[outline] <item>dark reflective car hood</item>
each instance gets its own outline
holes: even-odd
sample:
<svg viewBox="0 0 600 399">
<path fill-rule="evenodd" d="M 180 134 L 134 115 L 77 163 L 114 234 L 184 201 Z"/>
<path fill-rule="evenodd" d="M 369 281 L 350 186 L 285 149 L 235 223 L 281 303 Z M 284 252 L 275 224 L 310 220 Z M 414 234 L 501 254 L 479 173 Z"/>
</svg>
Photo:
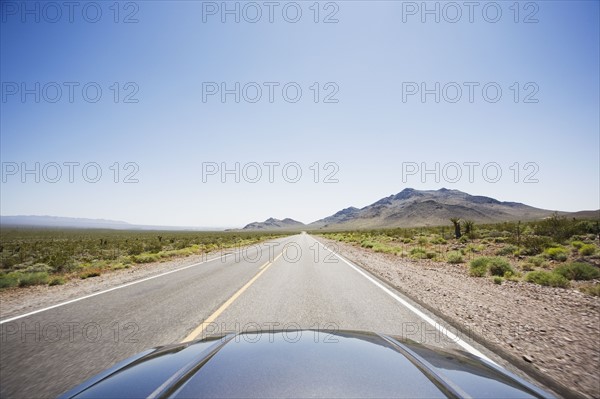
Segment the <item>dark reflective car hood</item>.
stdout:
<svg viewBox="0 0 600 399">
<path fill-rule="evenodd" d="M 471 355 L 460 352 L 443 352 L 411 342 L 377 334 L 353 332 L 330 332 L 314 330 L 288 330 L 257 333 L 234 334 L 182 344 L 162 347 L 147 351 L 121 363 L 64 394 L 62 398 L 119 398 L 162 397 L 185 398 L 195 397 L 248 398 L 312 397 L 421 398 L 456 397 L 499 398 L 553 397 L 547 393 L 504 370 Z"/>
</svg>

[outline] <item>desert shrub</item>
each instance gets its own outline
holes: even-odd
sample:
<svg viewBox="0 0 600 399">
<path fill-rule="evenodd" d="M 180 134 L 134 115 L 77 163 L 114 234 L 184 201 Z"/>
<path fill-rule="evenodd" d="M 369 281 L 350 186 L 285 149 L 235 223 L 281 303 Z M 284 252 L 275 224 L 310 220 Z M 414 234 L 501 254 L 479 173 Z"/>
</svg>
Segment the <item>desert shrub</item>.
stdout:
<svg viewBox="0 0 600 399">
<path fill-rule="evenodd" d="M 456 251 L 452 251 L 448 253 L 447 258 L 448 263 L 455 264 L 463 263 L 463 256 L 460 252 Z"/>
<path fill-rule="evenodd" d="M 123 263 L 120 262 L 112 265 L 111 264 L 111 269 L 114 270 L 120 270 L 122 269 L 129 268 L 129 266 Z"/>
<path fill-rule="evenodd" d="M 496 284 L 501 284 L 503 280 L 503 278 L 498 276 L 494 276 L 493 281 Z"/>
<path fill-rule="evenodd" d="M 515 273 L 508 261 L 502 258 L 498 257 L 489 258 L 488 266 L 490 273 L 495 276 L 504 276 L 506 272 Z"/>
<path fill-rule="evenodd" d="M 541 267 L 545 266 L 546 262 L 544 258 L 539 256 L 536 256 L 528 258 L 526 262 L 531 264 L 536 267 Z"/>
<path fill-rule="evenodd" d="M 488 270 L 489 261 L 489 257 L 481 257 L 475 259 L 470 262 L 469 274 L 474 277 L 482 277 L 486 275 Z"/>
<path fill-rule="evenodd" d="M 375 243 L 374 243 L 371 241 L 367 240 L 363 240 L 360 245 L 361 247 L 365 248 L 369 248 L 369 249 L 374 247 Z"/>
<path fill-rule="evenodd" d="M 91 270 L 87 270 L 81 273 L 79 276 L 81 279 L 85 279 L 99 276 L 101 275 L 101 271 L 98 269 L 89 269 Z"/>
<path fill-rule="evenodd" d="M 503 276 L 504 278 L 505 279 L 511 281 L 519 281 L 521 277 L 521 273 L 513 271 L 506 271 Z"/>
<path fill-rule="evenodd" d="M 418 259 L 422 259 L 426 258 L 426 251 L 422 248 L 417 248 L 419 247 L 415 248 L 412 248 L 410 251 L 410 255 L 415 258 Z"/>
<path fill-rule="evenodd" d="M 1 274 L 0 277 L 0 289 L 3 288 L 15 287 L 19 284 L 19 280 L 17 275 L 15 274 L 17 273 L 9 273 L 7 274 Z"/>
<path fill-rule="evenodd" d="M 549 237 L 538 236 L 532 235 L 522 235 L 520 243 L 522 247 L 522 254 L 531 256 L 539 254 L 546 248 L 550 245 L 551 241 Z"/>
<path fill-rule="evenodd" d="M 575 249 L 579 250 L 585 243 L 583 241 L 575 240 L 576 241 L 572 241 L 571 244 Z"/>
<path fill-rule="evenodd" d="M 144 248 L 143 249 L 143 244 L 140 242 L 136 241 L 131 244 L 128 250 L 128 254 L 131 255 L 138 255 L 142 253 Z"/>
<path fill-rule="evenodd" d="M 438 237 L 431 240 L 432 245 L 433 244 L 439 244 L 444 245 L 442 244 L 447 244 L 447 242 L 444 238 L 440 237 Z"/>
<path fill-rule="evenodd" d="M 29 273 L 35 273 L 44 272 L 49 273 L 53 271 L 52 267 L 46 264 L 42 263 L 37 263 L 35 264 L 30 266 L 24 269 L 23 271 Z"/>
<path fill-rule="evenodd" d="M 547 248 L 544 252 L 544 256 L 550 259 L 551 259 L 558 261 L 563 261 L 567 260 L 568 254 L 567 250 L 561 247 L 554 247 L 550 248 Z"/>
<path fill-rule="evenodd" d="M 56 276 L 56 277 L 51 278 L 49 282 L 48 283 L 49 286 L 61 285 L 65 284 L 65 280 L 64 278 L 60 276 Z"/>
<path fill-rule="evenodd" d="M 437 254 L 435 252 L 427 251 L 425 255 L 426 258 L 428 259 L 432 259 L 436 258 Z"/>
<path fill-rule="evenodd" d="M 424 246 L 428 244 L 428 239 L 425 237 L 422 236 L 418 238 L 417 242 L 419 245 Z"/>
<path fill-rule="evenodd" d="M 465 235 L 462 236 L 457 240 L 461 243 L 467 243 L 469 241 L 469 237 L 468 237 Z"/>
<path fill-rule="evenodd" d="M 19 282 L 19 286 L 22 287 L 36 285 L 40 285 L 47 284 L 49 276 L 47 272 L 35 272 L 33 273 L 19 273 L 18 276 Z"/>
<path fill-rule="evenodd" d="M 589 264 L 580 262 L 576 262 L 572 263 L 561 265 L 554 269 L 554 272 L 570 280 L 589 280 L 594 279 L 600 277 L 600 271 L 595 267 Z"/>
<path fill-rule="evenodd" d="M 508 245 L 496 251 L 496 255 L 501 256 L 511 255 L 517 251 L 517 247 L 513 245 Z"/>
<path fill-rule="evenodd" d="M 594 254 L 596 250 L 596 246 L 592 244 L 585 244 L 579 248 L 579 254 L 583 256 L 589 256 Z"/>
<path fill-rule="evenodd" d="M 600 284 L 597 284 L 593 285 L 587 285 L 580 287 L 580 291 L 587 294 L 594 296 L 600 296 Z"/>
<path fill-rule="evenodd" d="M 525 280 L 528 282 L 534 283 L 539 285 L 556 287 L 560 287 L 564 288 L 569 286 L 569 281 L 564 277 L 559 274 L 551 272 L 543 271 L 532 271 L 525 276 Z"/>
</svg>

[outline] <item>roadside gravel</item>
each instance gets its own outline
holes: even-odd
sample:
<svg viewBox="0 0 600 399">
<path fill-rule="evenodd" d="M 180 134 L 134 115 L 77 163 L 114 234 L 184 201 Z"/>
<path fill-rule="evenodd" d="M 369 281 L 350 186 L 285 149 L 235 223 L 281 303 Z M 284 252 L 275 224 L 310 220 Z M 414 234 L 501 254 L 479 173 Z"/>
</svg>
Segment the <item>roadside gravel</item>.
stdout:
<svg viewBox="0 0 600 399">
<path fill-rule="evenodd" d="M 600 298 L 585 294 L 573 289 L 564 289 L 541 286 L 523 282 L 504 281 L 500 286 L 488 278 L 469 277 L 467 264 L 454 265 L 426 260 L 414 260 L 382 253 L 319 237 L 323 243 L 337 245 L 338 253 L 359 265 L 430 309 L 465 333 L 484 340 L 485 345 L 499 348 L 520 361 L 522 366 L 530 367 L 587 397 L 600 398 Z"/>
</svg>

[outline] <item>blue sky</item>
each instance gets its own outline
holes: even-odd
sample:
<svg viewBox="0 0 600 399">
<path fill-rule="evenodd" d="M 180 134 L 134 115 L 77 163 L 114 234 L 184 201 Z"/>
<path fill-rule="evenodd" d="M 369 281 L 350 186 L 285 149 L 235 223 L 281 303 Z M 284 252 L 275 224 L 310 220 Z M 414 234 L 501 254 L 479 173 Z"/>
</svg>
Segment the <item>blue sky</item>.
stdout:
<svg viewBox="0 0 600 399">
<path fill-rule="evenodd" d="M 429 9 L 439 8 L 439 23 L 433 14 L 422 14 L 421 2 L 363 1 L 325 2 L 277 2 L 269 23 L 269 8 L 262 3 L 227 2 L 226 8 L 239 8 L 239 24 L 233 14 L 221 14 L 224 2 L 164 1 L 120 2 L 116 16 L 114 2 L 79 2 L 69 22 L 69 9 L 56 10 L 45 2 L 10 2 L 2 1 L 0 70 L 2 83 L 0 155 L 2 160 L 1 207 L 2 215 L 31 214 L 115 219 L 142 224 L 202 226 L 238 226 L 273 216 L 311 222 L 349 206 L 362 207 L 404 188 L 433 189 L 445 187 L 549 209 L 571 211 L 600 208 L 599 2 L 518 2 L 478 2 L 469 21 L 469 9 L 459 2 L 461 17 L 446 3 L 428 2 Z M 202 175 L 212 164 L 233 169 L 239 162 L 239 184 L 233 174 Z M 402 175 L 408 164 L 433 169 L 439 163 L 439 174 Z M 231 91 L 240 82 L 239 103 L 231 93 L 220 99 L 221 84 Z M 439 83 L 439 103 L 433 93 L 421 98 L 421 84 L 433 91 Z M 77 162 L 71 183 L 64 162 Z M 467 162 L 477 162 L 472 180 L 467 177 Z M 261 166 L 262 178 L 252 184 L 256 164 Z M 272 183 L 268 178 L 268 162 L 276 162 Z M 23 167 L 35 170 L 36 161 L 40 171 L 22 175 Z M 130 171 L 139 182 L 123 182 Z M 247 21 L 256 17 L 256 4 L 262 15 L 256 23 Z M 207 95 L 208 87 L 218 87 L 219 94 Z M 56 163 L 61 167 L 61 179 L 55 179 Z M 455 165 L 461 166 L 461 178 L 455 179 Z M 420 92 L 408 96 L 406 89 L 417 87 Z M 92 182 L 99 167 L 103 174 L 96 183 Z M 255 103 L 257 85 L 263 94 Z M 303 175 L 293 184 L 297 168 Z M 469 87 L 473 87 L 473 102 L 469 102 Z M 463 94 L 455 103 L 457 86 Z M 97 86 L 103 91 L 94 103 Z M 273 87 L 273 101 L 269 102 L 269 87 Z M 303 93 L 293 102 L 298 86 Z M 496 87 L 503 92 L 495 102 Z M 55 101 L 58 86 L 63 96 Z M 83 177 L 84 164 L 92 165 Z M 326 16 L 338 22 L 323 23 Z M 495 183 L 497 168 L 503 173 Z M 33 91 L 22 98 L 22 89 Z"/>
</svg>

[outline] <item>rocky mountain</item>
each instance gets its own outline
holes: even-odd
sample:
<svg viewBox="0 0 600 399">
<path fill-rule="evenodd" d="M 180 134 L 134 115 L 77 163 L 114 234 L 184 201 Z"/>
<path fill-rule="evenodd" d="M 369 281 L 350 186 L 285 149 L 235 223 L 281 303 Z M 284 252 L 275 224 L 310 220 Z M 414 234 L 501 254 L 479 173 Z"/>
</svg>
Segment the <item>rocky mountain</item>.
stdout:
<svg viewBox="0 0 600 399">
<path fill-rule="evenodd" d="M 269 218 L 263 222 L 254 222 L 247 225 L 242 230 L 298 230 L 303 228 L 306 226 L 305 224 L 292 219 L 288 218 L 281 220 L 273 218 Z"/>
<path fill-rule="evenodd" d="M 307 229 L 342 229 L 408 227 L 444 225 L 449 223 L 449 218 L 454 217 L 471 220 L 478 223 L 489 223 L 516 220 L 530 220 L 542 218 L 550 215 L 552 211 L 536 208 L 518 202 L 502 202 L 490 197 L 471 195 L 458 190 L 444 189 L 423 191 L 407 188 L 396 194 L 381 199 L 361 209 L 353 208 L 347 208 L 333 215 L 307 225 Z"/>
</svg>

